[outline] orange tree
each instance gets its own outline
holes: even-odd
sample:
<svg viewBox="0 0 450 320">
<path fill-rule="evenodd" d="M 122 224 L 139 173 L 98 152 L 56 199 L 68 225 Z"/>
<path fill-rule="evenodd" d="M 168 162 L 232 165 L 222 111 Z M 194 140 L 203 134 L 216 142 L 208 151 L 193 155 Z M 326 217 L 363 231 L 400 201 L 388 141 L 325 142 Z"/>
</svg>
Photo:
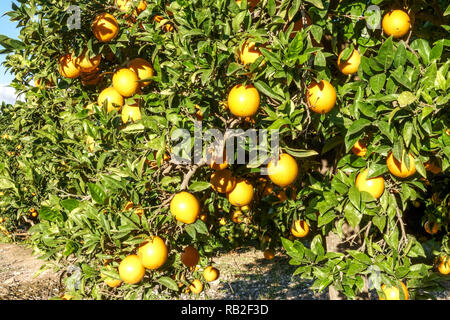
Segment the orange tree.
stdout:
<svg viewBox="0 0 450 320">
<path fill-rule="evenodd" d="M 9 230 L 27 224 L 35 250 L 62 268 L 70 264 L 66 285 L 72 296 L 100 298 L 154 298 L 155 286 L 163 296 L 184 292 L 201 293 L 204 284 L 220 274 L 207 268 L 214 253 L 252 241 L 271 259 L 275 248 L 283 245 L 301 278 L 315 279 L 312 290 L 329 289 L 331 299 L 367 297 L 370 289 L 375 289 L 381 299 L 418 298 L 437 288 L 448 267 L 449 180 L 448 175 L 450 149 L 449 114 L 448 10 L 443 1 L 330 1 L 314 0 L 272 1 L 197 0 L 191 1 L 19 1 L 8 14 L 20 29 L 19 41 L 0 36 L 0 42 L 8 56 L 4 64 L 16 75 L 12 84 L 24 97 L 13 106 L 2 105 L 0 183 L 2 217 L 9 217 Z M 194 137 L 196 121 L 201 121 L 203 129 L 253 128 L 278 130 L 282 155 L 277 164 L 268 164 L 268 176 L 261 176 L 262 163 L 242 165 L 217 161 L 181 165 L 168 161 L 181 151 L 172 137 L 177 128 L 186 130 Z"/>
</svg>

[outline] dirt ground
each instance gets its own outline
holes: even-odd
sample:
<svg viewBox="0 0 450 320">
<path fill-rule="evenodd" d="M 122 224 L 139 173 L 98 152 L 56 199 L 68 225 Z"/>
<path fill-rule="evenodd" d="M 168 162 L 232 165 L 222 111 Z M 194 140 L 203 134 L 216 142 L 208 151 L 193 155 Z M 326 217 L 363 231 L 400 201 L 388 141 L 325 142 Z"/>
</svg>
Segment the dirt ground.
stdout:
<svg viewBox="0 0 450 320">
<path fill-rule="evenodd" d="M 309 290 L 312 281 L 297 278 L 291 279 L 296 267 L 288 264 L 289 259 L 286 255 L 278 253 L 273 260 L 268 261 L 263 258 L 263 253 L 253 248 L 247 248 L 220 255 L 213 259 L 214 264 L 220 271 L 219 279 L 211 283 L 207 289 L 198 297 L 183 294 L 179 299 L 202 299 L 251 300 L 265 299 L 272 300 L 327 300 L 327 292 L 319 294 Z M 60 276 L 49 269 L 40 272 L 43 262 L 32 255 L 32 250 L 16 244 L 0 244 L 0 300 L 47 300 L 61 295 L 64 290 L 60 284 Z M 450 300 L 450 287 L 447 291 L 436 296 L 440 300 Z M 371 299 L 378 299 L 375 295 Z"/>
</svg>

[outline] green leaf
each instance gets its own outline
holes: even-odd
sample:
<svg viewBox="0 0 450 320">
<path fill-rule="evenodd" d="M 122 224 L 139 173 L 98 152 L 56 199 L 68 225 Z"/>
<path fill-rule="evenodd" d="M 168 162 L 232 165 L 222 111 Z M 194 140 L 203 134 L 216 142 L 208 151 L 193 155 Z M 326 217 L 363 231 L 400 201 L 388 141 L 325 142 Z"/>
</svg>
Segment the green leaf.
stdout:
<svg viewBox="0 0 450 320">
<path fill-rule="evenodd" d="M 388 70 L 394 60 L 394 54 L 395 52 L 392 37 L 389 37 L 383 44 L 380 48 L 378 54 L 377 58 L 376 56 L 376 61 L 382 65 L 384 70 Z"/>
<path fill-rule="evenodd" d="M 372 124 L 373 123 L 369 120 L 362 118 L 353 122 L 351 126 L 349 128 L 347 132 L 347 135 L 351 135 L 357 133 L 361 131 L 366 127 Z"/>
<path fill-rule="evenodd" d="M 174 280 L 169 277 L 162 277 L 158 279 L 157 278 L 157 282 L 170 289 L 170 290 L 177 291 L 179 290 L 179 288 L 177 284 Z"/>
<path fill-rule="evenodd" d="M 106 199 L 106 194 L 104 190 L 99 185 L 91 183 L 88 183 L 88 187 L 92 198 L 96 203 L 100 204 L 104 204 L 104 203 Z"/>
<path fill-rule="evenodd" d="M 426 66 L 430 63 L 430 57 L 431 49 L 429 44 L 427 40 L 421 39 L 416 39 L 410 44 L 411 48 L 419 52 L 419 54 L 423 61 Z"/>
<path fill-rule="evenodd" d="M 319 257 L 324 255 L 325 253 L 324 247 L 323 247 L 322 243 L 322 239 L 320 233 L 313 238 L 313 239 L 311 243 L 311 250 L 315 255 L 319 256 Z"/>
<path fill-rule="evenodd" d="M 397 100 L 400 106 L 400 107 L 404 107 L 413 103 L 417 100 L 417 98 L 413 93 L 408 91 L 404 91 L 398 96 L 398 100 Z"/>
<path fill-rule="evenodd" d="M 351 202 L 356 209 L 360 210 L 361 206 L 361 195 L 359 191 L 354 184 L 349 190 L 349 194 L 348 194 L 350 202 Z"/>
<path fill-rule="evenodd" d="M 386 75 L 383 73 L 379 74 L 378 74 L 371 77 L 369 81 L 371 87 L 375 94 L 376 93 L 380 93 L 381 91 L 384 87 L 386 80 Z"/>
<path fill-rule="evenodd" d="M 264 82 L 260 80 L 260 81 L 255 82 L 254 85 L 258 91 L 269 97 L 278 101 L 283 102 L 284 100 L 284 98 L 280 96 L 276 93 Z"/>
<path fill-rule="evenodd" d="M 304 0 L 309 3 L 310 3 L 319 9 L 324 9 L 324 6 L 322 1 L 320 0 Z"/>
<path fill-rule="evenodd" d="M 344 215 L 349 224 L 354 228 L 358 225 L 362 218 L 362 213 L 357 210 L 350 202 L 348 202 L 344 210 Z"/>
<path fill-rule="evenodd" d="M 63 199 L 65 200 L 61 200 L 61 206 L 63 207 L 70 212 L 79 207 L 80 201 L 79 201 L 75 199 Z"/>
<path fill-rule="evenodd" d="M 201 181 L 195 181 L 197 182 L 193 182 L 189 187 L 189 190 L 193 192 L 200 192 L 207 189 L 211 187 L 211 185 L 209 182 Z"/>
</svg>

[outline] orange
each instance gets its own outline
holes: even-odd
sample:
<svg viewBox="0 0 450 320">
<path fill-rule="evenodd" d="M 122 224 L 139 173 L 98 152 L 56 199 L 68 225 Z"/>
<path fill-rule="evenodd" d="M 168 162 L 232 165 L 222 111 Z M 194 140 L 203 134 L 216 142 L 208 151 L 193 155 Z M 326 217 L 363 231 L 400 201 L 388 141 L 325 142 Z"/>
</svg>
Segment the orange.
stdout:
<svg viewBox="0 0 450 320">
<path fill-rule="evenodd" d="M 267 260 L 272 260 L 274 258 L 275 254 L 273 251 L 274 250 L 268 249 L 267 248 L 264 252 L 264 258 Z"/>
<path fill-rule="evenodd" d="M 176 220 L 184 223 L 189 224 L 194 223 L 197 219 L 200 213 L 200 206 L 199 202 L 195 196 L 187 192 L 183 191 L 175 195 L 171 201 L 170 206 L 170 212 L 174 215 Z"/>
<path fill-rule="evenodd" d="M 231 192 L 227 193 L 227 197 L 229 201 L 233 206 L 237 206 L 239 207 L 244 206 L 250 204 L 253 198 L 254 192 L 253 186 L 246 180 L 241 178 L 242 179 L 238 179 L 237 178 L 235 187 Z"/>
<path fill-rule="evenodd" d="M 116 90 L 112 87 L 111 87 L 104 89 L 100 94 L 97 101 L 97 102 L 99 106 L 103 106 L 104 102 L 107 101 L 107 112 L 110 112 L 115 109 L 117 110 L 121 108 L 124 104 L 124 100 L 121 94 Z"/>
<path fill-rule="evenodd" d="M 296 160 L 291 156 L 287 154 L 281 154 L 277 162 L 274 160 L 270 161 L 267 168 L 269 177 L 272 182 L 281 187 L 285 187 L 294 182 L 298 174 L 298 166 Z"/>
<path fill-rule="evenodd" d="M 255 42 L 251 42 L 247 39 L 243 44 L 239 53 L 239 57 L 242 64 L 245 65 L 254 63 L 262 54 L 259 49 L 255 48 L 256 44 Z M 261 63 L 264 64 L 264 61 Z"/>
<path fill-rule="evenodd" d="M 228 106 L 232 114 L 238 117 L 247 117 L 252 116 L 256 114 L 259 108 L 260 102 L 260 96 L 258 90 L 254 86 L 249 84 L 247 85 L 238 84 L 232 88 L 228 96 Z"/>
<path fill-rule="evenodd" d="M 357 73 L 359 66 L 361 62 L 361 58 L 359 52 L 355 49 L 354 49 L 350 57 L 347 61 L 341 61 L 341 57 L 343 52 L 338 56 L 338 67 L 341 72 L 342 73 L 346 75 Z"/>
<path fill-rule="evenodd" d="M 200 280 L 196 279 L 195 279 L 189 287 L 189 289 L 192 293 L 196 294 L 200 294 L 203 290 L 203 285 Z"/>
<path fill-rule="evenodd" d="M 170 23 L 166 23 L 162 28 L 167 32 L 169 32 L 173 31 L 174 28 Z M 158 23 L 165 19 L 165 18 L 159 15 L 155 15 L 157 16 L 154 16 L 153 21 L 154 22 L 156 21 Z"/>
<path fill-rule="evenodd" d="M 199 253 L 197 249 L 191 246 L 187 246 L 181 255 L 181 260 L 184 265 L 188 267 L 193 267 L 197 265 L 199 261 L 200 257 Z"/>
<path fill-rule="evenodd" d="M 38 213 L 37 215 L 37 212 L 32 212 L 32 217 L 35 217 L 33 218 L 37 217 Z"/>
<path fill-rule="evenodd" d="M 129 201 L 128 201 L 124 207 L 124 209 L 122 210 L 126 211 L 131 210 L 134 206 L 133 202 Z"/>
<path fill-rule="evenodd" d="M 155 237 L 150 238 L 147 243 L 141 246 L 138 250 L 138 256 L 141 262 L 144 267 L 151 270 L 155 270 L 163 266 L 167 259 L 168 255 L 168 250 L 165 244 L 163 239 L 157 236 L 153 236 Z"/>
<path fill-rule="evenodd" d="M 226 169 L 214 172 L 211 176 L 210 182 L 212 186 L 213 190 L 214 190 L 219 193 L 226 193 L 231 192 L 234 188 L 236 184 L 236 179 L 232 176 L 232 172 L 227 169 Z"/>
<path fill-rule="evenodd" d="M 220 156 L 215 157 L 214 154 L 211 158 L 209 165 L 210 168 L 215 170 L 217 171 L 226 169 L 228 166 L 226 153 L 226 149 L 224 147 L 222 159 L 220 159 Z"/>
<path fill-rule="evenodd" d="M 51 78 L 49 81 L 45 80 L 45 85 L 46 86 L 42 85 L 42 79 L 38 78 L 34 78 L 34 82 L 35 86 L 36 87 L 42 90 L 45 88 L 46 89 L 48 89 L 54 85 L 53 81 Z"/>
<path fill-rule="evenodd" d="M 116 3 L 119 8 L 119 10 L 123 12 L 127 12 L 129 11 L 133 1 L 131 0 L 116 0 Z M 140 14 L 142 12 L 147 8 L 147 4 L 145 0 L 144 2 L 143 0 L 139 2 L 137 9 L 134 13 L 136 15 Z"/>
<path fill-rule="evenodd" d="M 438 270 L 441 274 L 446 275 L 450 274 L 450 259 L 446 257 L 441 257 L 440 260 L 438 267 Z"/>
<path fill-rule="evenodd" d="M 139 80 L 137 74 L 133 71 L 129 69 L 123 68 L 114 73 L 113 78 L 113 86 L 116 91 L 120 94 L 125 97 L 130 97 L 134 95 L 138 90 L 139 84 L 137 81 Z"/>
<path fill-rule="evenodd" d="M 137 74 L 139 80 L 149 79 L 147 78 L 153 77 L 154 73 L 153 67 L 152 66 L 149 62 L 144 59 L 140 58 L 135 58 L 137 59 L 134 59 L 128 63 L 128 68 Z M 145 87 L 149 85 L 151 81 L 147 81 L 145 82 L 139 82 L 139 86 L 141 87 Z"/>
<path fill-rule="evenodd" d="M 140 282 L 143 278 L 145 274 L 145 269 L 137 255 L 129 255 L 120 262 L 119 269 L 119 275 L 123 282 L 130 284 L 135 284 Z"/>
<path fill-rule="evenodd" d="M 203 222 L 207 222 L 207 215 L 206 214 L 202 214 L 199 216 L 200 220 L 202 220 Z"/>
<path fill-rule="evenodd" d="M 411 176 L 415 174 L 416 172 L 415 164 L 415 160 L 411 153 L 408 154 L 409 158 L 409 170 L 406 166 L 406 162 L 405 164 L 404 157 L 405 151 L 403 151 L 402 158 L 401 162 L 400 162 L 393 156 L 392 151 L 389 155 L 386 162 L 389 170 L 394 176 L 401 178 L 406 178 Z"/>
<path fill-rule="evenodd" d="M 365 156 L 367 152 L 367 148 L 365 144 L 361 141 L 357 141 L 354 145 L 351 150 L 356 156 L 363 157 Z"/>
<path fill-rule="evenodd" d="M 358 174 L 355 184 L 357 188 L 360 192 L 364 191 L 370 193 L 374 198 L 378 198 L 382 195 L 384 191 L 385 185 L 383 177 L 377 177 L 369 179 L 366 179 L 368 174 L 368 169 L 365 169 L 364 171 Z"/>
<path fill-rule="evenodd" d="M 439 224 L 435 222 L 430 226 L 431 222 L 430 221 L 426 221 L 425 225 L 424 223 L 424 228 L 427 233 L 431 235 L 432 235 L 436 234 L 439 230 L 440 229 L 440 225 Z"/>
<path fill-rule="evenodd" d="M 59 73 L 64 77 L 72 79 L 74 79 L 80 76 L 81 72 L 80 68 L 77 63 L 77 58 L 71 54 L 67 54 L 59 58 L 59 62 L 58 69 Z"/>
<path fill-rule="evenodd" d="M 305 221 L 301 220 L 296 220 L 293 225 L 291 229 L 291 231 L 292 235 L 298 238 L 301 238 L 306 236 L 309 232 L 309 227 L 307 223 Z"/>
<path fill-rule="evenodd" d="M 87 73 L 94 71 L 99 65 L 102 59 L 101 55 L 99 55 L 92 57 L 87 56 L 87 49 L 85 49 L 80 57 L 77 58 L 76 62 L 79 66 L 82 72 Z"/>
<path fill-rule="evenodd" d="M 336 101 L 336 97 L 337 97 L 335 89 L 331 84 L 331 83 L 323 79 L 320 83 L 313 82 L 308 86 L 308 90 L 307 95 L 310 109 L 316 113 L 325 114 L 332 110 L 335 105 Z"/>
<path fill-rule="evenodd" d="M 396 286 L 388 287 L 384 284 L 381 286 L 381 290 L 382 290 L 385 296 L 385 297 L 380 296 L 379 299 L 382 300 L 408 300 L 408 291 L 406 285 L 402 282 L 401 281 L 399 282 L 402 288 L 404 297 L 402 298 L 404 299 L 401 298 L 399 290 Z"/>
<path fill-rule="evenodd" d="M 120 286 L 122 284 L 122 280 L 114 279 L 106 279 L 104 282 L 106 285 L 112 288 L 116 288 Z"/>
<path fill-rule="evenodd" d="M 429 171 L 434 174 L 439 174 L 442 170 L 440 160 L 437 159 L 439 158 L 434 158 L 432 159 L 431 159 L 424 164 L 427 171 Z"/>
<path fill-rule="evenodd" d="M 100 72 L 100 71 L 98 68 L 93 71 L 89 73 L 82 73 L 81 76 L 81 81 L 83 86 L 96 86 L 101 80 L 103 76 Z"/>
<path fill-rule="evenodd" d="M 127 121 L 130 121 L 135 122 L 141 120 L 142 118 L 141 112 L 139 106 L 135 105 L 124 105 L 122 109 L 121 114 L 122 121 L 124 124 L 129 122 Z"/>
<path fill-rule="evenodd" d="M 211 282 L 216 280 L 219 276 L 219 270 L 211 266 L 209 266 L 205 268 L 203 274 L 204 278 L 207 282 Z"/>
<path fill-rule="evenodd" d="M 382 24 L 383 31 L 389 36 L 393 36 L 395 38 L 399 38 L 403 36 L 409 32 L 411 25 L 410 18 L 407 13 L 401 10 L 391 10 L 383 17 Z"/>
<path fill-rule="evenodd" d="M 96 17 L 92 25 L 92 30 L 94 35 L 98 41 L 103 42 L 108 42 L 114 39 L 118 34 L 119 30 L 119 26 L 117 21 L 115 17 L 108 13 L 103 13 L 96 16 Z"/>
</svg>

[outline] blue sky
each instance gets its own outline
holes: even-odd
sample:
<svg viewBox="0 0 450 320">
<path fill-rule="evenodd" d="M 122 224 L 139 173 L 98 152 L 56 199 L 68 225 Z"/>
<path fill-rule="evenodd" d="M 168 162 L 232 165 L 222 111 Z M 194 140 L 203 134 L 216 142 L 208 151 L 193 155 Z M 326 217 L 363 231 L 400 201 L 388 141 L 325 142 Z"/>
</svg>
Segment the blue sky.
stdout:
<svg viewBox="0 0 450 320">
<path fill-rule="evenodd" d="M 7 12 L 11 10 L 12 0 L 0 0 L 0 34 L 2 34 L 12 38 L 17 38 L 19 33 L 19 32 L 16 28 L 16 23 L 9 20 L 9 16 L 2 16 Z M 10 88 L 6 87 L 13 80 L 14 76 L 6 72 L 5 68 L 1 64 L 4 60 L 7 55 L 0 55 L 0 102 L 5 101 L 9 103 L 13 103 L 15 99 L 14 98 L 14 91 Z"/>
</svg>

